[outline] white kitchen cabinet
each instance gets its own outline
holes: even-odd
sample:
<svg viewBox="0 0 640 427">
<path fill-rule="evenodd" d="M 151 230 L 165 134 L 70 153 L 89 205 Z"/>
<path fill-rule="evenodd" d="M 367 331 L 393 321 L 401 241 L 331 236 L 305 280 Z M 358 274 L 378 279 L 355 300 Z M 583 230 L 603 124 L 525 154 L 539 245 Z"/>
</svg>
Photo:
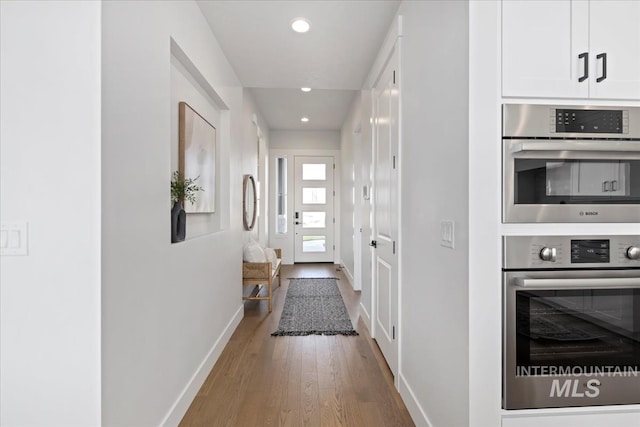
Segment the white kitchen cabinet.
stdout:
<svg viewBox="0 0 640 427">
<path fill-rule="evenodd" d="M 580 0 L 539 1 L 534 0 L 503 0 L 502 5 L 502 91 L 504 97 L 531 97 L 554 98 L 640 99 L 640 1 Z"/>
</svg>

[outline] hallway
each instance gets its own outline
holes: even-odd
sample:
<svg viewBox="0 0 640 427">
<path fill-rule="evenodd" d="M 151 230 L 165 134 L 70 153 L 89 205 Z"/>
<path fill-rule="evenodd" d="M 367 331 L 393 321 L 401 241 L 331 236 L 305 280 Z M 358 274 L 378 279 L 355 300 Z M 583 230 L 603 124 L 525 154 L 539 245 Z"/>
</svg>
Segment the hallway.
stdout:
<svg viewBox="0 0 640 427">
<path fill-rule="evenodd" d="M 181 422 L 180 426 L 257 426 L 270 425 L 293 426 L 410 426 L 414 425 L 399 395 L 393 386 L 391 375 L 377 347 L 370 337 L 359 317 L 359 293 L 353 292 L 343 272 L 335 264 L 299 264 L 282 266 L 282 287 L 275 290 L 273 312 L 270 316 L 265 302 L 247 302 L 243 319 Z M 351 319 L 360 335 L 355 337 L 334 336 L 271 337 L 270 333 L 277 329 L 290 277 L 328 277 L 339 277 L 338 283 Z"/>
</svg>

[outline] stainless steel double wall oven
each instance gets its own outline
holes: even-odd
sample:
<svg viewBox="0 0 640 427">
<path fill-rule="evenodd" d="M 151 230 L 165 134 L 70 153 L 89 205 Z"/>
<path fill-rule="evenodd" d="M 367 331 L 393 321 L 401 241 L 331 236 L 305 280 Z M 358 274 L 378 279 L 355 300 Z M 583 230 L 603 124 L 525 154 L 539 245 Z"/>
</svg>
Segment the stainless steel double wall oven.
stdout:
<svg viewBox="0 0 640 427">
<path fill-rule="evenodd" d="M 543 105 L 513 105 L 503 106 L 503 219 L 505 223 L 620 222 L 640 222 L 640 108 L 588 107 L 570 107 Z"/>
<path fill-rule="evenodd" d="M 503 236 L 503 408 L 512 409 L 629 404 L 640 404 L 640 235 L 540 236 Z M 640 223 L 640 108 L 533 105 L 503 105 L 503 223 Z"/>
</svg>

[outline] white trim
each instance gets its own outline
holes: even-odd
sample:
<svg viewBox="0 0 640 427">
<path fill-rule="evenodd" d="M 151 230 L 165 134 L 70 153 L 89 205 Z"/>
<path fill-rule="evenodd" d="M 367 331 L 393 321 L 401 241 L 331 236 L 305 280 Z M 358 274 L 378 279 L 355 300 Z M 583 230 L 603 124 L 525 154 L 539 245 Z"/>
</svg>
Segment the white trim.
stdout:
<svg viewBox="0 0 640 427">
<path fill-rule="evenodd" d="M 354 277 L 352 273 L 346 266 L 344 262 L 340 262 L 339 264 L 348 280 L 353 290 L 358 290 L 354 288 Z"/>
<path fill-rule="evenodd" d="M 360 305 L 360 316 L 363 321 L 369 332 L 369 335 L 371 335 L 371 327 L 372 323 L 371 320 L 371 316 L 366 306 L 361 302 Z"/>
<path fill-rule="evenodd" d="M 413 391 L 402 374 L 400 372 L 398 376 L 399 388 L 399 393 L 416 427 L 431 427 L 433 426 L 422 407 L 419 403 Z"/>
<path fill-rule="evenodd" d="M 180 422 L 215 364 L 232 335 L 240 323 L 244 316 L 244 304 L 241 304 L 234 315 L 225 328 L 212 347 L 172 406 L 163 420 L 160 424 L 162 426 L 177 426 Z"/>
<path fill-rule="evenodd" d="M 384 71 L 385 65 L 395 46 L 397 39 L 403 35 L 402 31 L 402 16 L 398 14 L 391 25 L 374 63 L 365 81 L 363 89 L 369 89 L 373 88 L 381 73 Z"/>
</svg>

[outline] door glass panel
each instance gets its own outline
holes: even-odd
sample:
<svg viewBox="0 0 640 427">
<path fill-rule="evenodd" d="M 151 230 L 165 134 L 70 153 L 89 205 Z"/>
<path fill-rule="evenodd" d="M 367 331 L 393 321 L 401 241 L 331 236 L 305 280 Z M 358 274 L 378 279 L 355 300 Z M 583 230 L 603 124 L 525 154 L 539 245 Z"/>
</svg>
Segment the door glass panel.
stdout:
<svg viewBox="0 0 640 427">
<path fill-rule="evenodd" d="M 287 234 L 287 157 L 278 157 L 276 160 L 276 217 L 276 234 Z"/>
<path fill-rule="evenodd" d="M 326 164 L 306 164 L 306 163 L 302 165 L 302 180 L 326 180 Z"/>
<path fill-rule="evenodd" d="M 302 188 L 302 204 L 326 204 L 326 188 Z"/>
<path fill-rule="evenodd" d="M 569 160 L 516 158 L 514 162 L 515 170 L 515 204 L 640 204 L 640 160 Z"/>
<path fill-rule="evenodd" d="M 303 228 L 326 228 L 326 212 L 303 212 L 303 220 L 302 222 Z"/>
<path fill-rule="evenodd" d="M 302 239 L 302 252 L 326 252 L 326 236 L 313 236 L 305 235 Z"/>
<path fill-rule="evenodd" d="M 640 370 L 640 289 L 585 289 L 571 290 L 517 291 L 516 296 L 516 353 L 517 365 L 521 375 L 535 375 L 536 373 L 527 371 L 541 367 L 571 368 L 633 369 Z"/>
</svg>

